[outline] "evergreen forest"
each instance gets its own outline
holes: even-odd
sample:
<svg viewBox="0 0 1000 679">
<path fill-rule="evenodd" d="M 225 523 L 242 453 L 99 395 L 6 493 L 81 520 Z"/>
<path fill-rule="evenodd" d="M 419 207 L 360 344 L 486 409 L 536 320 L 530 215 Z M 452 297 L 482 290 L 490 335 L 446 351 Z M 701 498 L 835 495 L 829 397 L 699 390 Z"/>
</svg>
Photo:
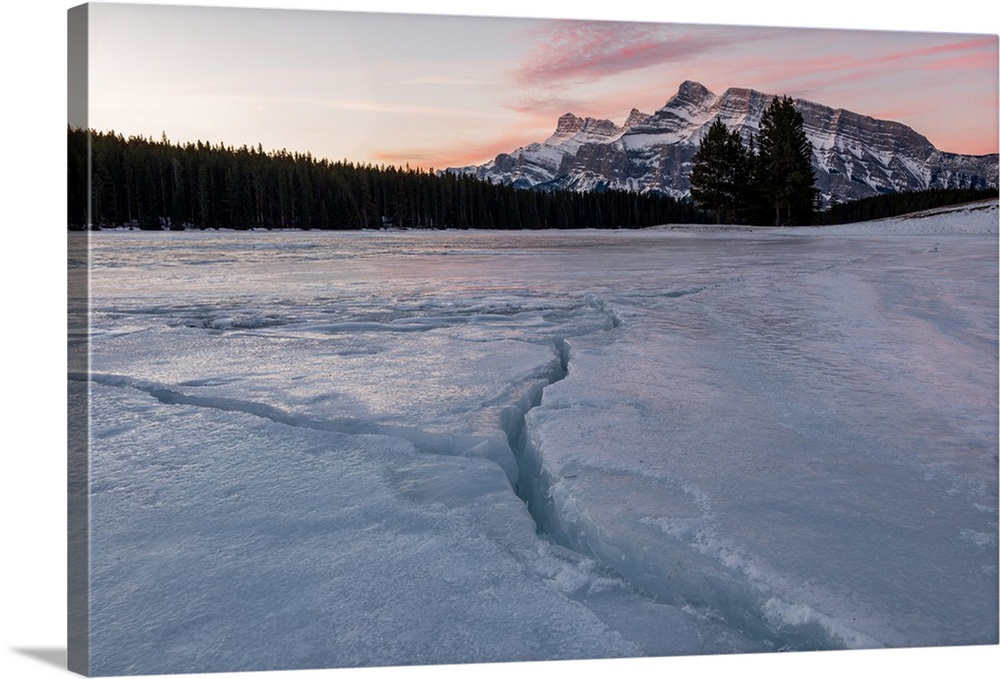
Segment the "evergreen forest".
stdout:
<svg viewBox="0 0 1000 679">
<path fill-rule="evenodd" d="M 666 224 L 726 222 L 765 225 L 778 223 L 833 224 L 880 219 L 951 204 L 998 197 L 997 189 L 937 190 L 885 194 L 837 204 L 822 212 L 814 211 L 812 176 L 800 161 L 808 150 L 795 130 L 783 144 L 788 156 L 782 161 L 772 149 L 783 142 L 764 140 L 763 150 L 744 146 L 736 133 L 717 121 L 710 128 L 694 160 L 691 179 L 692 200 L 614 190 L 583 192 L 522 189 L 457 174 L 317 159 L 310 155 L 200 142 L 183 144 L 73 128 L 68 129 L 68 221 L 70 230 L 87 229 L 89 175 L 91 228 L 192 229 L 314 229 L 441 228 L 508 229 L 637 228 Z M 796 119 L 786 111 L 793 129 Z"/>
<path fill-rule="evenodd" d="M 169 142 L 70 127 L 68 143 L 68 228 L 80 231 L 87 228 L 89 173 L 91 228 L 133 227 L 152 230 L 197 228 L 264 229 L 478 228 L 498 229 L 637 228 L 669 223 L 700 223 L 711 219 L 693 204 L 664 196 L 612 190 L 589 192 L 545 192 L 482 181 L 471 176 L 386 166 L 359 165 L 345 161 L 333 162 L 287 151 L 265 152 L 260 146 L 235 148 L 200 142 L 180 145 Z"/>
</svg>

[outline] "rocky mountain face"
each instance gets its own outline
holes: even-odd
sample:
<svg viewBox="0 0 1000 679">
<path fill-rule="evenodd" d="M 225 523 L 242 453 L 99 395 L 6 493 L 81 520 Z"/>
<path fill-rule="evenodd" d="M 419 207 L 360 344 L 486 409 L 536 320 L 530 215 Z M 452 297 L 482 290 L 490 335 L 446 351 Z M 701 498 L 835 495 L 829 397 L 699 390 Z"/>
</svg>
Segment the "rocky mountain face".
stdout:
<svg viewBox="0 0 1000 679">
<path fill-rule="evenodd" d="M 480 166 L 452 169 L 516 186 L 581 190 L 609 188 L 662 193 L 678 197 L 688 196 L 691 161 L 704 135 L 717 116 L 731 129 L 738 129 L 745 142 L 758 133 L 760 118 L 774 95 L 733 87 L 718 96 L 697 82 L 686 81 L 666 104 L 651 115 L 633 109 L 620 127 L 612 121 L 578 117 L 570 113 L 560 116 L 555 132 L 543 142 L 528 144 Z M 942 152 L 908 126 L 802 100 L 794 100 L 803 117 L 805 132 L 813 146 L 812 162 L 822 202 L 853 200 L 881 193 L 938 188 L 986 188 L 998 185 L 998 155 L 971 156 Z"/>
</svg>

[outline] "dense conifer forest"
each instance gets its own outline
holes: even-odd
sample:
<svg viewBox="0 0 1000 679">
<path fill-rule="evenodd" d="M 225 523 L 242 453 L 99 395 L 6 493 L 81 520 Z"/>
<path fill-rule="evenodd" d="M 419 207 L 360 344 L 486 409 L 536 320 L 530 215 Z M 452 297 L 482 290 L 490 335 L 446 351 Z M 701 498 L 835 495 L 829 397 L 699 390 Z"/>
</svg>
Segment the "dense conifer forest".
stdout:
<svg viewBox="0 0 1000 679">
<path fill-rule="evenodd" d="M 442 174 L 417 169 L 367 165 L 317 159 L 310 155 L 199 142 L 181 145 L 162 140 L 68 128 L 68 221 L 70 230 L 86 229 L 88 172 L 92 178 L 92 228 L 131 227 L 145 229 L 252 229 L 478 228 L 493 229 L 639 228 L 665 224 L 718 222 L 716 211 L 700 209 L 691 201 L 625 191 L 549 192 L 515 188 L 462 175 Z M 932 190 L 881 195 L 831 206 L 829 210 L 811 215 L 814 224 L 833 224 L 878 219 L 941 206 L 998 196 L 997 189 L 980 190 Z"/>
<path fill-rule="evenodd" d="M 252 229 L 475 228 L 497 229 L 636 228 L 668 223 L 697 223 L 709 218 L 690 203 L 666 197 L 619 191 L 589 192 L 543 192 L 497 184 L 462 175 L 442 174 L 404 167 L 360 165 L 344 161 L 333 162 L 287 151 L 265 152 L 260 146 L 235 148 L 199 142 L 180 145 L 171 142 L 70 128 L 68 143 L 69 228 L 86 229 L 88 153 L 90 158 L 92 228 L 134 227 L 148 229 L 222 228 Z"/>
</svg>

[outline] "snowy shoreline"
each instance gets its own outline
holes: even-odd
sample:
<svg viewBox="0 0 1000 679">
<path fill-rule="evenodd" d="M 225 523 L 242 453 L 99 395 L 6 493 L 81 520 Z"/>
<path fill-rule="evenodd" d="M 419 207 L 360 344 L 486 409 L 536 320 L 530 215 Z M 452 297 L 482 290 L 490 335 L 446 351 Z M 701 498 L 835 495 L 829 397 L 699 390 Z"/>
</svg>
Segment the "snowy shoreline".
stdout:
<svg viewBox="0 0 1000 679">
<path fill-rule="evenodd" d="M 664 231 L 703 233 L 747 233 L 789 235 L 881 235 L 994 234 L 998 234 L 998 199 L 936 208 L 899 216 L 849 224 L 788 227 L 765 227 L 741 225 L 669 225 L 654 227 L 646 231 Z"/>
</svg>

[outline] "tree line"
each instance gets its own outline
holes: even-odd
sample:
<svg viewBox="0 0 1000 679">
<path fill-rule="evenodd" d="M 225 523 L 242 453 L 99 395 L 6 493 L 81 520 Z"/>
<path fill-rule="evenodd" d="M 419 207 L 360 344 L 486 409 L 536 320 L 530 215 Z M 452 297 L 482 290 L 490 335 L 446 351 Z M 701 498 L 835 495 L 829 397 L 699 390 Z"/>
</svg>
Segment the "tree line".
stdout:
<svg viewBox="0 0 1000 679">
<path fill-rule="evenodd" d="M 745 146 L 737 130 L 731 130 L 718 118 L 711 124 L 694 157 L 690 180 L 690 195 L 698 206 L 712 213 L 717 224 L 722 222 L 767 225 L 803 225 L 812 223 L 816 209 L 815 175 L 811 164 L 812 146 L 805 134 L 803 117 L 788 96 L 779 99 L 776 95 L 762 115 L 758 135 Z"/>
<path fill-rule="evenodd" d="M 188 228 L 263 229 L 468 228 L 505 229 L 637 228 L 661 224 L 707 222 L 710 217 L 691 203 L 664 196 L 624 191 L 546 192 L 515 188 L 466 175 L 318 159 L 307 153 L 265 152 L 261 146 L 240 148 L 203 142 L 176 144 L 164 137 L 159 140 L 70 127 L 68 133 L 68 220 L 70 229 L 133 227 L 144 229 L 183 229 Z"/>
<path fill-rule="evenodd" d="M 712 123 L 693 160 L 690 200 L 677 200 L 667 196 L 612 190 L 584 192 L 519 189 L 465 175 L 317 159 L 308 154 L 264 151 L 261 146 L 236 148 L 201 142 L 184 144 L 70 128 L 68 143 L 68 220 L 70 229 L 129 227 L 148 229 L 220 228 L 234 229 L 471 228 L 505 229 L 636 228 L 672 223 L 737 222 L 747 224 L 832 224 L 883 218 L 929 208 L 998 196 L 996 190 L 931 190 L 888 194 L 837 204 L 822 212 L 816 211 L 810 146 L 790 99 L 774 100 L 761 121 L 761 134 L 746 145 L 718 119 Z"/>
<path fill-rule="evenodd" d="M 841 203 L 835 203 L 826 211 L 817 216 L 817 221 L 822 224 L 840 224 L 883 219 L 944 206 L 953 205 L 999 197 L 997 188 L 990 189 L 929 189 L 918 191 L 883 194 Z"/>
</svg>

